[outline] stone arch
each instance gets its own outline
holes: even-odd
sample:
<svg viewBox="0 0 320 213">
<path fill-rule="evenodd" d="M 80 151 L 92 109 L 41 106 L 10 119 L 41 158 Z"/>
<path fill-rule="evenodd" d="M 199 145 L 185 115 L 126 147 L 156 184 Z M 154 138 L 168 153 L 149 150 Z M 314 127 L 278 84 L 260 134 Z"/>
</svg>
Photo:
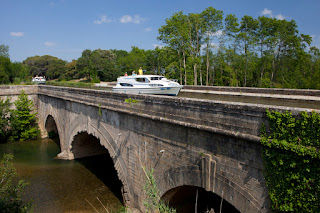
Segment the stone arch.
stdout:
<svg viewBox="0 0 320 213">
<path fill-rule="evenodd" d="M 224 174 L 214 170 L 211 166 L 218 166 L 216 160 L 214 164 L 210 166 L 214 175 L 209 175 L 207 166 L 202 165 L 204 168 L 192 166 L 186 166 L 175 168 L 171 168 L 164 172 L 164 179 L 159 182 L 164 181 L 164 190 L 161 195 L 161 199 L 167 202 L 170 202 L 170 200 L 181 188 L 186 187 L 195 187 L 200 188 L 204 190 L 209 193 L 213 193 L 227 202 L 236 210 L 239 212 L 255 213 L 258 212 L 262 213 L 267 211 L 264 204 L 259 203 L 255 197 L 249 193 L 242 187 L 229 177 L 225 176 Z"/>
<path fill-rule="evenodd" d="M 104 154 L 108 153 L 110 155 L 105 147 L 101 145 L 99 139 L 96 137 L 86 132 L 79 132 L 74 138 L 73 143 L 72 141 L 71 151 L 75 159 L 80 158 L 91 156 Z"/>
<path fill-rule="evenodd" d="M 127 204 L 130 205 L 130 198 L 133 193 L 132 188 L 131 182 L 129 180 L 128 173 L 128 169 L 121 155 L 120 150 L 115 139 L 110 135 L 107 125 L 101 122 L 91 122 L 90 118 L 83 115 L 78 115 L 71 123 L 68 129 L 67 133 L 69 137 L 67 141 L 68 146 L 68 150 L 67 150 L 69 158 L 74 158 L 74 156 L 71 152 L 73 143 L 75 136 L 82 132 L 86 132 L 90 135 L 96 137 L 99 141 L 100 145 L 104 147 L 109 153 L 113 161 L 116 172 L 117 171 L 119 179 L 122 183 L 124 192 L 124 198 Z"/>
<path fill-rule="evenodd" d="M 50 138 L 50 133 L 57 135 L 59 138 L 59 133 L 56 121 L 55 120 L 52 115 L 49 114 L 49 116 L 48 114 L 45 122 L 45 128 L 47 132 L 47 133 L 49 136 Z"/>
<path fill-rule="evenodd" d="M 51 132 L 57 136 L 58 136 L 58 144 L 61 150 L 61 142 L 60 144 L 61 139 L 61 135 L 60 135 L 62 131 L 61 132 L 60 127 L 56 121 L 56 120 L 51 114 L 47 114 L 44 125 L 46 131 L 46 135 L 49 136 L 50 136 Z"/>
<path fill-rule="evenodd" d="M 238 210 L 231 204 L 213 192 L 204 190 L 204 188 L 195 186 L 187 185 L 183 185 L 171 189 L 164 194 L 161 198 L 161 200 L 173 207 L 179 212 L 191 213 L 195 212 L 196 205 L 197 207 L 197 212 L 204 212 L 214 210 L 213 212 L 220 212 L 220 206 L 222 212 L 235 213 L 241 212 Z"/>
</svg>

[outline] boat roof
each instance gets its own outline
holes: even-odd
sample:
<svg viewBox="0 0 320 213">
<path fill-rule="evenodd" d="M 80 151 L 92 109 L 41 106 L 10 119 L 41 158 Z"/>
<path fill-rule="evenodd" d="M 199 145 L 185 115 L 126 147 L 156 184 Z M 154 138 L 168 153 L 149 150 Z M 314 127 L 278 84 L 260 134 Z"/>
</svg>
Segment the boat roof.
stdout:
<svg viewBox="0 0 320 213">
<path fill-rule="evenodd" d="M 120 78 L 135 77 L 133 78 L 142 77 L 160 77 L 167 78 L 165 76 L 159 75 L 130 75 L 126 76 L 120 76 Z"/>
</svg>

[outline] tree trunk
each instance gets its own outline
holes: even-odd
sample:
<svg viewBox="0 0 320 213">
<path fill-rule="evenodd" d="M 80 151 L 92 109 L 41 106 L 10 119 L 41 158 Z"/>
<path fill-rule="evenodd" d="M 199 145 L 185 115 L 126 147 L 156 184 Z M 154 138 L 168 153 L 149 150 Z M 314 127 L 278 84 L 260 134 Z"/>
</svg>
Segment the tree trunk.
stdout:
<svg viewBox="0 0 320 213">
<path fill-rule="evenodd" d="M 209 44 L 207 44 L 207 69 L 206 82 L 206 86 L 210 85 L 209 84 L 209 65 L 210 67 L 209 62 L 209 52 L 208 47 L 209 49 Z"/>
<path fill-rule="evenodd" d="M 181 70 L 182 66 L 181 58 L 179 59 L 179 63 L 180 77 L 180 83 L 182 86 L 182 68 Z"/>
<path fill-rule="evenodd" d="M 194 66 L 194 84 L 196 87 L 197 83 L 197 63 L 195 63 Z"/>
<path fill-rule="evenodd" d="M 215 75 L 215 67 L 213 67 L 212 78 L 212 87 L 214 85 Z"/>
<path fill-rule="evenodd" d="M 183 56 L 184 70 L 185 74 L 184 79 L 184 85 L 187 85 L 187 77 L 186 62 L 185 53 L 183 50 Z"/>
<path fill-rule="evenodd" d="M 246 83 L 247 77 L 246 78 L 247 72 L 247 65 L 248 61 L 247 54 L 247 44 L 245 44 L 245 66 L 244 81 L 244 87 L 246 87 Z"/>
<path fill-rule="evenodd" d="M 202 76 L 201 63 L 201 61 L 199 66 L 200 80 L 200 85 L 203 86 Z"/>
<path fill-rule="evenodd" d="M 271 82 L 273 82 L 274 73 L 275 69 L 275 57 L 273 53 L 272 66 L 271 80 L 270 78 Z"/>
</svg>

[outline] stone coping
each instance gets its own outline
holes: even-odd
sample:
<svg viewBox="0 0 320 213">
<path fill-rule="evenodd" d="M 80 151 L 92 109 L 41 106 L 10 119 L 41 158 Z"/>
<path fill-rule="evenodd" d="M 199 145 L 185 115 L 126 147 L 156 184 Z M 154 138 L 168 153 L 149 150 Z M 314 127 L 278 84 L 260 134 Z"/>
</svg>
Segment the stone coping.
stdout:
<svg viewBox="0 0 320 213">
<path fill-rule="evenodd" d="M 137 94 L 129 94 L 117 93 L 108 91 L 51 86 L 39 86 L 39 94 L 61 99 L 68 101 L 72 101 L 122 113 L 143 117 L 157 121 L 165 122 L 187 127 L 198 129 L 256 142 L 260 140 L 259 136 L 262 123 L 267 122 L 266 113 L 266 109 L 274 110 L 282 112 L 289 111 L 296 115 L 303 111 L 311 112 L 316 110 L 298 108 L 267 105 L 217 101 L 211 100 L 204 100 L 164 96 L 147 95 Z M 136 101 L 130 103 L 130 99 Z"/>
<path fill-rule="evenodd" d="M 245 87 L 233 87 L 213 86 L 197 86 L 185 85 L 184 87 L 183 85 L 183 90 L 204 90 L 214 92 L 212 91 L 220 92 L 224 92 L 245 93 L 251 93 L 270 94 L 281 95 L 300 96 L 313 96 L 320 97 L 320 90 L 304 89 L 295 89 L 275 88 L 265 88 Z"/>
</svg>

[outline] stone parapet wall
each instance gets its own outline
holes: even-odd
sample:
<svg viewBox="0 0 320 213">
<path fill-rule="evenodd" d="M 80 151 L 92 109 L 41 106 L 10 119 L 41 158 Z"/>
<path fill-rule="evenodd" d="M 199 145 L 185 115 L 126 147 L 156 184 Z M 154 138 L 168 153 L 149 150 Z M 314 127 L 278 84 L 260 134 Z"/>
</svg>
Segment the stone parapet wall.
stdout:
<svg viewBox="0 0 320 213">
<path fill-rule="evenodd" d="M 10 102 L 12 103 L 17 100 L 18 97 L 22 90 L 26 91 L 25 92 L 28 96 L 33 102 L 36 108 L 38 108 L 37 105 L 38 107 L 37 101 L 38 103 L 38 86 L 36 85 L 6 85 L 4 86 L 0 86 L 0 98 L 5 99 L 8 97 L 9 99 L 10 97 Z"/>
<path fill-rule="evenodd" d="M 283 107 L 271 106 L 255 104 L 227 102 L 207 100 L 203 100 L 162 96 L 155 96 L 135 94 L 126 94 L 116 93 L 109 91 L 70 88 L 62 87 L 39 86 L 39 94 L 57 97 L 62 99 L 69 100 L 96 106 L 110 110 L 116 111 L 160 121 L 198 129 L 239 138 L 258 142 L 260 132 L 261 124 L 266 121 L 266 109 L 281 111 L 290 111 L 294 114 L 298 114 L 302 111 L 312 111 L 306 109 Z"/>
<path fill-rule="evenodd" d="M 304 89 L 294 89 L 274 88 L 265 88 L 245 87 L 233 87 L 213 86 L 196 86 L 186 85 L 182 87 L 184 88 L 182 89 L 191 90 L 201 90 L 214 91 L 229 92 L 250 93 L 268 94 L 283 95 L 288 95 L 307 96 L 311 96 L 320 97 L 320 90 Z"/>
</svg>

